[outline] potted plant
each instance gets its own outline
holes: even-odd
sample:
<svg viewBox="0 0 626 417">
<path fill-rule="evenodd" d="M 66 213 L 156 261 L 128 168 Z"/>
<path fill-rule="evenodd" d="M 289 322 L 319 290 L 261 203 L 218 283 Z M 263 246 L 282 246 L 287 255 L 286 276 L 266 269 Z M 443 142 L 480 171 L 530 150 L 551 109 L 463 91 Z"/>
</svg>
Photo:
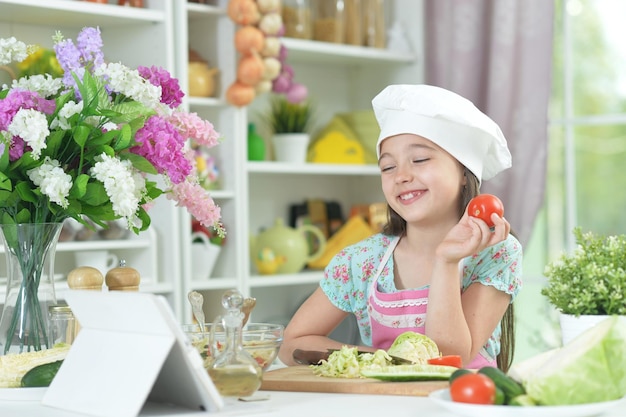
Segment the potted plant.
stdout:
<svg viewBox="0 0 626 417">
<path fill-rule="evenodd" d="M 624 299 L 624 292 L 626 288 L 626 235 L 599 236 L 591 232 L 583 233 L 579 226 L 572 231 L 576 238 L 577 248 L 571 253 L 565 253 L 547 265 L 544 273 L 549 283 L 540 291 L 561 314 L 561 326 L 564 344 L 587 327 L 600 321 L 611 315 L 626 315 L 626 303 Z"/>
<path fill-rule="evenodd" d="M 270 111 L 267 119 L 273 133 L 273 142 L 275 158 L 277 161 L 301 163 L 305 161 L 310 138 L 309 130 L 312 117 L 312 106 L 308 100 L 297 103 L 289 102 L 283 95 L 276 95 L 271 99 L 270 106 Z"/>
</svg>

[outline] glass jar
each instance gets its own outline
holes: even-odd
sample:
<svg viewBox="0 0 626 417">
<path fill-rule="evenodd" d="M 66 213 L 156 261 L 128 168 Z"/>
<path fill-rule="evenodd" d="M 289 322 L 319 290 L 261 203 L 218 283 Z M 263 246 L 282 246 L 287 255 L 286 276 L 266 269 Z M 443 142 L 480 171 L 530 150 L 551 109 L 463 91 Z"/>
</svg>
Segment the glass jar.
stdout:
<svg viewBox="0 0 626 417">
<path fill-rule="evenodd" d="M 363 45 L 363 36 L 362 25 L 363 21 L 362 14 L 362 0 L 344 0 L 344 43 L 351 45 L 359 46 Z"/>
<path fill-rule="evenodd" d="M 62 343 L 72 344 L 79 330 L 78 323 L 75 318 L 70 307 L 66 305 L 55 305 L 49 307 L 49 311 L 50 335 L 51 345 Z"/>
<path fill-rule="evenodd" d="M 292 38 L 312 40 L 312 34 L 311 9 L 309 0 L 283 0 L 282 15 L 285 31 L 284 36 Z"/>
<path fill-rule="evenodd" d="M 335 43 L 343 43 L 344 39 L 344 0 L 318 0 L 314 2 L 313 17 L 313 39 L 319 41 Z"/>
<path fill-rule="evenodd" d="M 143 8 L 144 6 L 144 1 L 142 0 L 118 0 L 118 5 L 123 6 L 128 6 L 132 7 Z"/>
<path fill-rule="evenodd" d="M 384 0 L 363 0 L 363 30 L 364 40 L 363 45 L 365 46 L 377 48 L 386 48 L 386 32 L 385 13 Z"/>
</svg>

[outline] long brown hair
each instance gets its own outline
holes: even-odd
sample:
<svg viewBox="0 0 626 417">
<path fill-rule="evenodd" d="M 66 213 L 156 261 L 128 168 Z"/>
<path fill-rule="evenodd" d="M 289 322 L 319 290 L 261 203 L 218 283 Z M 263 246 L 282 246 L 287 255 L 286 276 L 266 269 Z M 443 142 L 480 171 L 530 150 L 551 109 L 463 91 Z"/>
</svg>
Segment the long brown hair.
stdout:
<svg viewBox="0 0 626 417">
<path fill-rule="evenodd" d="M 513 361 L 515 346 L 515 328 L 514 307 L 510 302 L 500 322 L 501 333 L 500 342 L 500 351 L 497 356 L 497 365 L 503 372 L 507 372 Z M 460 217 L 462 217 L 470 200 L 480 193 L 480 184 L 476 176 L 470 171 L 463 166 L 466 184 L 463 188 L 459 206 Z M 400 216 L 388 205 L 387 210 L 388 221 L 384 226 L 382 232 L 387 235 L 400 236 L 406 232 L 406 221 Z M 511 235 L 515 235 L 511 230 Z"/>
</svg>

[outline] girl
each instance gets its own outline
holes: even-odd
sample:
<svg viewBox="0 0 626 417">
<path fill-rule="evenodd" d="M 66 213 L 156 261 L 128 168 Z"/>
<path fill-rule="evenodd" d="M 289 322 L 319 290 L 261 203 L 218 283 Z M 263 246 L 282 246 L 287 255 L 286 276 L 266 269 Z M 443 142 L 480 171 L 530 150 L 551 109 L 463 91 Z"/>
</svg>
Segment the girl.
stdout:
<svg viewBox="0 0 626 417">
<path fill-rule="evenodd" d="M 460 355 L 465 367 L 474 368 L 491 365 L 507 371 L 512 359 L 513 337 L 512 303 L 521 286 L 522 249 L 505 218 L 492 214 L 494 226 L 491 230 L 484 221 L 468 215 L 466 207 L 471 199 L 479 193 L 480 183 L 512 165 L 504 136 L 498 126 L 466 99 L 445 89 L 426 85 L 392 85 L 385 89 L 371 101 L 381 130 L 377 146 L 383 193 L 388 205 L 388 222 L 382 232 L 346 248 L 336 255 L 327 267 L 319 288 L 303 303 L 286 328 L 279 357 L 287 365 L 294 365 L 292 354 L 295 349 L 322 350 L 341 347 L 341 343 L 327 337 L 348 314 L 354 314 L 357 320 L 364 350 L 387 349 L 399 334 L 409 330 L 425 334 L 434 340 L 443 355 Z"/>
</svg>

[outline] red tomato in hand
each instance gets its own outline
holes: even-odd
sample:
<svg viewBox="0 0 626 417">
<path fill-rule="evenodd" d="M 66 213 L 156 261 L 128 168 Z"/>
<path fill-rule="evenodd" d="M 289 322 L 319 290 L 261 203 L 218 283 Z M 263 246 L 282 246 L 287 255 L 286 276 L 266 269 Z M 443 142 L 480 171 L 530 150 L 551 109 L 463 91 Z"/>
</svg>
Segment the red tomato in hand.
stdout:
<svg viewBox="0 0 626 417">
<path fill-rule="evenodd" d="M 428 364 L 437 365 L 451 366 L 459 368 L 463 367 L 462 366 L 462 361 L 460 355 L 445 355 L 428 359 L 427 362 Z"/>
<path fill-rule="evenodd" d="M 452 400 L 456 402 L 479 404 L 487 404 L 491 405 L 495 403 L 496 397 L 496 387 L 494 382 L 484 374 L 473 373 L 462 375 L 452 381 L 450 385 L 450 395 Z"/>
<path fill-rule="evenodd" d="M 495 213 L 502 218 L 504 214 L 504 209 L 503 204 L 497 196 L 489 194 L 480 194 L 472 199 L 469 203 L 468 208 L 468 215 L 484 220 L 490 229 L 494 224 L 491 219 L 491 214 Z"/>
</svg>

